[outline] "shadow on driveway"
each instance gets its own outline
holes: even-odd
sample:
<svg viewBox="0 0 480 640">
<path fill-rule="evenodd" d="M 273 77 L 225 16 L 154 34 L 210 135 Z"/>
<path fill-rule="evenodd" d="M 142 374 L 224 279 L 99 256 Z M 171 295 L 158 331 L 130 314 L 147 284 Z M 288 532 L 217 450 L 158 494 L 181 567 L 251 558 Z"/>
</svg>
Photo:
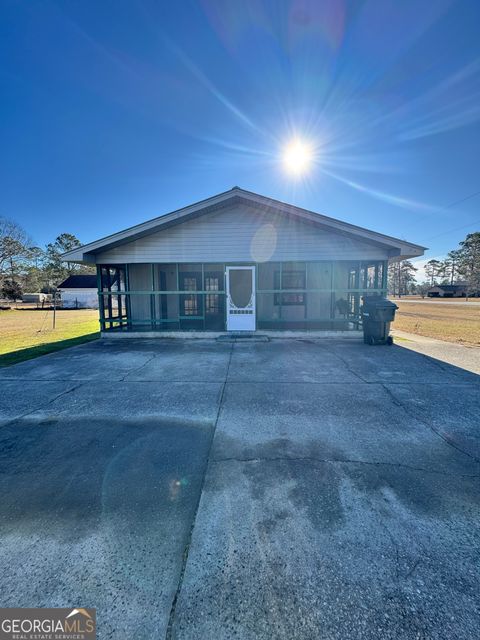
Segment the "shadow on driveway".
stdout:
<svg viewBox="0 0 480 640">
<path fill-rule="evenodd" d="M 471 639 L 479 628 L 477 552 L 480 520 L 478 408 L 479 375 L 400 347 L 369 347 L 357 342 L 281 340 L 264 343 L 223 344 L 205 340 L 189 341 L 99 341 L 4 369 L 0 373 L 0 490 L 3 497 L 0 509 L 0 587 L 4 606 L 96 606 L 100 638 L 295 638 L 442 638 Z"/>
<path fill-rule="evenodd" d="M 50 419 L 24 420 L 0 428 L 0 491 L 2 496 L 1 527 L 2 605 L 11 607 L 52 606 L 81 602 L 98 609 L 100 637 L 156 637 L 165 630 L 180 575 L 181 559 L 188 541 L 204 475 L 212 428 L 204 425 L 165 423 L 157 419 L 126 420 L 122 419 Z"/>
</svg>

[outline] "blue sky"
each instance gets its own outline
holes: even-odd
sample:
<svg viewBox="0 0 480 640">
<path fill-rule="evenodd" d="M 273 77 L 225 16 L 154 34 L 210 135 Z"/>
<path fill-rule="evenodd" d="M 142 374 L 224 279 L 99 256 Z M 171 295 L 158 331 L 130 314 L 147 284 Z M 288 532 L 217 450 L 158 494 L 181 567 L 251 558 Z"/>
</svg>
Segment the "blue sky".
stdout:
<svg viewBox="0 0 480 640">
<path fill-rule="evenodd" d="M 20 222 L 39 245 L 67 230 L 86 242 L 230 188 L 235 185 L 431 247 L 428 257 L 442 256 L 469 232 L 480 229 L 480 195 L 480 162 L 480 3 L 476 0 L 437 0 L 430 2 L 387 0 L 344 1 L 338 0 L 155 2 L 149 0 L 3 1 L 0 5 L 0 137 L 0 213 Z M 301 178 L 286 174 L 281 160 L 282 148 L 296 135 L 315 147 L 315 164 Z"/>
</svg>

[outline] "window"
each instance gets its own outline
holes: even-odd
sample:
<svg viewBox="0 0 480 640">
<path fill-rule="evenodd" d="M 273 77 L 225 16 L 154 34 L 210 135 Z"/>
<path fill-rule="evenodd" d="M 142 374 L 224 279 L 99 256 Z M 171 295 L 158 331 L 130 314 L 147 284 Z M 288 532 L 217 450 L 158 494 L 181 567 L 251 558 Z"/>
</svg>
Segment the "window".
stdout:
<svg viewBox="0 0 480 640">
<path fill-rule="evenodd" d="M 367 269 L 367 288 L 376 288 L 376 267 L 373 265 L 369 265 Z"/>
<path fill-rule="evenodd" d="M 374 263 L 363 263 L 361 266 L 359 287 L 366 289 L 381 289 L 383 285 L 383 264 L 379 261 Z"/>
<path fill-rule="evenodd" d="M 216 314 L 220 313 L 220 302 L 218 294 L 205 294 L 205 314 L 208 315 Z M 220 283 L 218 277 L 211 277 L 205 276 L 205 291 L 220 291 Z"/>
<path fill-rule="evenodd" d="M 380 288 L 379 289 L 383 288 L 383 263 L 379 262 L 381 263 L 377 263 L 377 275 L 376 288 Z"/>
<path fill-rule="evenodd" d="M 198 295 L 182 295 L 183 305 L 183 311 L 182 315 L 187 316 L 198 316 Z M 189 291 L 197 291 L 197 278 L 193 277 L 185 276 L 183 279 L 183 285 L 182 290 Z"/>
<path fill-rule="evenodd" d="M 183 316 L 198 316 L 198 311 L 197 296 L 183 296 Z"/>
<path fill-rule="evenodd" d="M 182 290 L 189 291 L 196 291 L 197 289 L 197 279 L 194 277 L 184 277 L 183 280 L 183 285 Z"/>
<path fill-rule="evenodd" d="M 350 289 L 354 289 L 358 288 L 357 275 L 358 277 L 358 269 L 354 268 L 350 268 L 349 274 L 348 287 Z"/>
<path fill-rule="evenodd" d="M 179 288 L 181 291 L 192 292 L 201 291 L 202 273 L 202 265 L 190 264 L 192 265 L 179 265 Z M 188 318 L 202 316 L 202 303 L 201 296 L 197 294 L 186 294 L 180 296 L 180 317 L 186 317 Z"/>
<path fill-rule="evenodd" d="M 208 291 L 218 291 L 219 289 L 219 278 L 217 277 L 206 277 L 205 280 L 205 290 Z"/>
</svg>

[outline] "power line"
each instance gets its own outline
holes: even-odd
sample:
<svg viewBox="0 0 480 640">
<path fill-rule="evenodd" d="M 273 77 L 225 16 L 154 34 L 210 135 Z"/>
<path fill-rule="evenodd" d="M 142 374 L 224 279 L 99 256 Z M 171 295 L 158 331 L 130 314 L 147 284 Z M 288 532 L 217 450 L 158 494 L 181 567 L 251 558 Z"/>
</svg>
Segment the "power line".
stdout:
<svg viewBox="0 0 480 640">
<path fill-rule="evenodd" d="M 443 235 L 445 235 L 454 231 L 460 230 L 469 227 L 473 225 L 480 224 L 480 220 L 476 220 L 469 223 L 468 224 L 453 228 L 436 235 L 425 239 L 424 241 L 428 241 L 434 239 L 435 239 Z"/>
<path fill-rule="evenodd" d="M 424 241 L 428 241 L 458 230 L 463 229 L 476 224 L 480 224 L 480 220 L 476 220 L 464 225 L 450 229 L 434 236 L 425 239 Z M 451 208 L 457 205 L 475 197 L 480 195 L 480 190 L 479 190 L 461 199 L 454 201 L 450 203 L 445 206 L 446 209 Z"/>
<path fill-rule="evenodd" d="M 470 199 L 479 195 L 480 195 L 480 190 L 474 193 L 467 196 L 459 200 L 453 202 L 445 206 L 447 207 L 444 208 L 450 208 L 456 205 L 464 202 Z"/>
</svg>

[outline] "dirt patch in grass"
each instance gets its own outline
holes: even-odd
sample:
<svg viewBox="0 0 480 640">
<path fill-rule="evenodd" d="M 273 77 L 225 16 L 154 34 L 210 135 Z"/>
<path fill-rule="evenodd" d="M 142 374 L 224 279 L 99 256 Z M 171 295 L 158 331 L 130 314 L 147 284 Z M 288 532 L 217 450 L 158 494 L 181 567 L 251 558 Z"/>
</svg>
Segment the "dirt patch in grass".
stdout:
<svg viewBox="0 0 480 640">
<path fill-rule="evenodd" d="M 480 346 L 480 307 L 470 306 L 445 305 L 441 302 L 433 304 L 411 303 L 402 303 L 402 301 L 394 300 L 399 307 L 393 327 L 400 330 L 446 341 Z"/>
<path fill-rule="evenodd" d="M 57 310 L 56 315 L 56 326 L 53 330 L 53 311 L 37 310 L 12 310 L 0 312 L 0 366 L 5 366 L 88 341 L 93 340 L 99 337 L 98 311 L 89 309 L 79 310 Z"/>
</svg>

